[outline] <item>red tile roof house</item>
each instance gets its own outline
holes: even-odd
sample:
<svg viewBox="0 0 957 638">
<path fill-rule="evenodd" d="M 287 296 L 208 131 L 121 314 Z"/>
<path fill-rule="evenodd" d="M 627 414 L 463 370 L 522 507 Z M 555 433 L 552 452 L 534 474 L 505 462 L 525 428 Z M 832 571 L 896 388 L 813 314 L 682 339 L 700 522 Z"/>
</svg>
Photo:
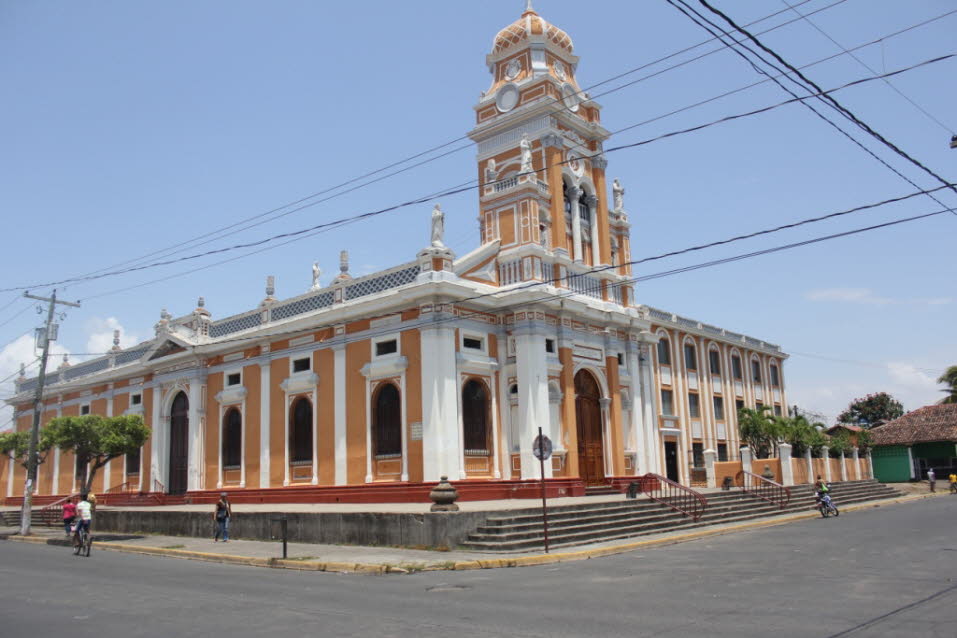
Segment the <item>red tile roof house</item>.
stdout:
<svg viewBox="0 0 957 638">
<path fill-rule="evenodd" d="M 957 472 L 957 404 L 924 406 L 884 425 L 872 429 L 873 443 L 872 458 L 875 478 L 882 482 L 899 482 L 911 480 L 924 480 L 928 469 L 933 468 L 938 480 L 945 480 L 950 472 Z"/>
</svg>

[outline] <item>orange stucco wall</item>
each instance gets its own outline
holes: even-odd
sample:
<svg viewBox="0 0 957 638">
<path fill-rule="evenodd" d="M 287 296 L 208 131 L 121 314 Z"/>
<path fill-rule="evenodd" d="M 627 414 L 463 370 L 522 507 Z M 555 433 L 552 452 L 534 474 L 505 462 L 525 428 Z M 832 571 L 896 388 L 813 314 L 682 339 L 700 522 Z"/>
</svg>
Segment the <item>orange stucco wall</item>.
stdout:
<svg viewBox="0 0 957 638">
<path fill-rule="evenodd" d="M 335 420 L 334 353 L 330 348 L 315 351 L 313 361 L 313 367 L 320 379 L 317 391 L 317 425 L 318 481 L 320 485 L 333 485 L 335 481 Z"/>
<path fill-rule="evenodd" d="M 245 483 L 247 487 L 260 487 L 260 450 L 261 446 L 260 437 L 261 405 L 261 369 L 258 365 L 248 365 L 243 368 L 243 382 L 247 392 L 245 402 L 245 411 L 242 424 L 243 438 L 245 445 Z"/>
<path fill-rule="evenodd" d="M 411 441 L 411 429 L 413 423 L 421 423 L 423 418 L 422 413 L 421 341 L 419 332 L 415 330 L 402 332 L 401 341 L 401 354 L 408 359 L 408 367 L 406 371 L 406 391 L 403 399 L 406 403 L 406 412 L 407 424 L 406 435 L 408 442 L 408 462 L 409 480 L 414 482 L 423 480 L 424 476 L 423 461 L 423 445 L 421 440 Z"/>
<path fill-rule="evenodd" d="M 279 384 L 289 376 L 289 358 L 280 358 L 272 361 L 270 365 L 270 379 L 271 383 L 270 398 L 270 487 L 279 487 L 283 485 L 285 474 L 285 429 L 287 425 L 287 410 L 284 393 Z"/>
<path fill-rule="evenodd" d="M 364 340 L 347 344 L 346 349 L 346 437 L 347 459 L 347 483 L 352 484 L 360 484 L 365 482 L 366 472 L 366 446 L 367 430 L 365 405 L 367 381 L 360 371 L 363 366 L 371 360 L 371 353 L 368 341 Z"/>
</svg>

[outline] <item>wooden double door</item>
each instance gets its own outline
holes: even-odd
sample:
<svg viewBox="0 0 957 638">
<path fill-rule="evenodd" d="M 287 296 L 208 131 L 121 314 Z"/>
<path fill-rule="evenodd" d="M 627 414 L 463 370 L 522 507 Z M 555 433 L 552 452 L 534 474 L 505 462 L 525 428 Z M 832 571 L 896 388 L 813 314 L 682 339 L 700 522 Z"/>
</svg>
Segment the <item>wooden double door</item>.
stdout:
<svg viewBox="0 0 957 638">
<path fill-rule="evenodd" d="M 188 464 L 189 402 L 185 393 L 181 392 L 175 397 L 172 405 L 170 415 L 169 466 L 169 484 L 167 490 L 169 494 L 185 494 L 188 488 Z"/>
<path fill-rule="evenodd" d="M 600 402 L 601 394 L 597 381 L 591 373 L 581 369 L 575 376 L 574 382 L 576 397 L 575 402 L 578 439 L 578 452 L 579 474 L 586 485 L 603 484 L 605 480 L 603 429 Z"/>
</svg>

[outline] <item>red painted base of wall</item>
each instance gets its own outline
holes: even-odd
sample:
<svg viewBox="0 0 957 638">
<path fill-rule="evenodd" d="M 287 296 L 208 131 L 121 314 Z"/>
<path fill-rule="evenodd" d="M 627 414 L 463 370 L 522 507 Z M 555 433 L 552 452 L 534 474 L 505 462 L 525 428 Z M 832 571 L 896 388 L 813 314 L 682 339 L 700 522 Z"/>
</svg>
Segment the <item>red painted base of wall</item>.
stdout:
<svg viewBox="0 0 957 638">
<path fill-rule="evenodd" d="M 227 492 L 232 503 L 430 503 L 429 493 L 436 483 L 404 483 L 396 482 L 343 486 L 296 486 L 280 488 L 230 488 L 189 492 L 183 495 L 143 494 L 136 493 L 102 494 L 97 495 L 98 504 L 114 506 L 197 504 L 214 504 L 219 498 L 220 493 Z M 452 482 L 459 494 L 459 501 L 505 500 L 510 499 L 535 499 L 541 497 L 541 482 L 533 480 L 465 480 Z M 584 496 L 585 484 L 578 478 L 546 479 L 546 498 Z M 61 499 L 66 495 L 51 496 L 35 496 L 32 503 L 36 506 L 43 506 Z M 22 497 L 13 497 L 4 500 L 6 505 L 22 505 Z"/>
</svg>

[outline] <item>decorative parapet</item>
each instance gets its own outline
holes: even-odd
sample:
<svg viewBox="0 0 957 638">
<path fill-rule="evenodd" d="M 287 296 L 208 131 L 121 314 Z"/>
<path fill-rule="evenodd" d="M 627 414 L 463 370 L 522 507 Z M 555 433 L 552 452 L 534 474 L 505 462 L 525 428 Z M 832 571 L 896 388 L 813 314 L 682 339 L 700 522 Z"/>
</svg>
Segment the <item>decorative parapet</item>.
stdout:
<svg viewBox="0 0 957 638">
<path fill-rule="evenodd" d="M 698 321 L 651 307 L 645 307 L 647 314 L 652 320 L 684 329 L 716 336 L 728 342 L 741 344 L 748 347 L 783 354 L 780 346 L 741 334 L 725 330 L 709 324 L 705 324 Z"/>
</svg>

